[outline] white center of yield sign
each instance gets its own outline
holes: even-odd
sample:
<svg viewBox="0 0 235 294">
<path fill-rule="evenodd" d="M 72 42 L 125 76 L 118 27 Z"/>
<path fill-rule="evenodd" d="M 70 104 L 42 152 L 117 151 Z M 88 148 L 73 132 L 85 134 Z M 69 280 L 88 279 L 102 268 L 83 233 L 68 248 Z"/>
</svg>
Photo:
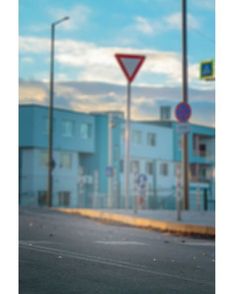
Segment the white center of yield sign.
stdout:
<svg viewBox="0 0 235 294">
<path fill-rule="evenodd" d="M 132 82 L 141 66 L 144 61 L 145 57 L 146 56 L 138 55 L 121 54 L 117 54 L 115 55 L 116 57 L 118 62 L 126 77 L 129 82 Z"/>
</svg>

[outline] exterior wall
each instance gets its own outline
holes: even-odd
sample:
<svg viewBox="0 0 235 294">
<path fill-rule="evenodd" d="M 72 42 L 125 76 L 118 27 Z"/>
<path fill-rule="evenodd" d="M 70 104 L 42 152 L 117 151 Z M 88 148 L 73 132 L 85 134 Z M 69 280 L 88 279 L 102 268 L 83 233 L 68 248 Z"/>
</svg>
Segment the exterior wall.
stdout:
<svg viewBox="0 0 235 294">
<path fill-rule="evenodd" d="M 42 161 L 42 152 L 45 152 L 45 149 L 21 149 L 22 164 L 21 169 L 21 189 L 20 202 L 22 206 L 26 205 L 39 206 L 39 200 L 38 198 L 39 192 L 47 191 L 47 185 L 48 181 L 47 172 L 48 170 L 46 165 Z M 77 207 L 79 205 L 78 196 L 78 160 L 78 154 L 75 152 L 71 152 L 72 163 L 71 168 L 67 168 L 63 167 L 59 164 L 60 160 L 60 155 L 61 151 L 54 150 L 54 158 L 57 163 L 55 168 L 53 171 L 53 206 L 59 206 L 58 195 L 59 192 L 69 191 L 70 195 L 70 202 L 69 206 L 73 207 Z"/>
<path fill-rule="evenodd" d="M 94 117 L 88 114 L 80 113 L 71 111 L 56 109 L 54 111 L 54 148 L 63 150 L 83 152 L 95 152 L 94 135 L 95 129 L 94 121 Z M 19 125 L 20 129 L 19 136 L 20 147 L 28 147 L 47 148 L 48 144 L 48 108 L 43 106 L 30 105 L 20 106 Z M 67 120 L 73 123 L 74 127 L 73 136 L 63 136 L 63 121 Z M 91 126 L 91 133 L 90 138 L 84 139 L 81 135 L 81 123 L 89 123 Z"/>
<path fill-rule="evenodd" d="M 145 207 L 152 206 L 150 202 L 158 197 L 164 197 L 173 196 L 175 184 L 175 163 L 173 159 L 172 144 L 173 146 L 173 132 L 171 128 L 162 127 L 145 123 L 141 123 L 133 122 L 131 125 L 131 131 L 132 135 L 136 131 L 141 132 L 141 141 L 138 143 L 134 141 L 131 135 L 132 139 L 130 145 L 130 161 L 139 161 L 139 168 L 138 175 L 142 174 L 146 175 L 147 179 L 145 191 Z M 135 183 L 138 176 L 131 171 L 130 174 L 130 193 L 132 198 L 135 197 L 139 193 Z M 147 137 L 150 133 L 156 135 L 156 144 L 153 146 L 148 145 Z M 124 174 L 122 171 L 121 176 L 121 193 L 124 198 Z M 153 165 L 153 170 L 150 175 L 146 169 L 146 165 L 150 161 Z M 167 174 L 163 175 L 161 172 L 161 165 L 163 164 L 167 165 Z M 124 160 L 124 141 L 122 135 L 121 155 L 121 159 Z M 122 127 L 124 130 L 124 125 Z"/>
<path fill-rule="evenodd" d="M 86 175 L 80 175 L 79 169 L 80 165 L 79 158 L 83 158 L 83 154 L 93 154 L 95 150 L 95 132 L 94 117 L 88 114 L 80 113 L 64 110 L 54 109 L 54 132 L 53 157 L 56 163 L 55 169 L 53 171 L 53 206 L 59 206 L 58 193 L 66 191 L 70 193 L 70 201 L 69 206 L 75 207 L 80 206 L 84 203 L 84 197 L 79 197 L 79 193 L 81 189 L 80 183 Z M 20 201 L 21 205 L 29 205 L 38 206 L 38 195 L 39 191 L 43 192 L 47 191 L 47 176 L 48 171 L 47 166 L 42 164 L 41 152 L 45 152 L 44 157 L 48 154 L 48 107 L 33 105 L 20 106 L 19 126 L 20 164 Z M 62 152 L 68 152 L 71 157 L 71 168 L 62 167 L 60 163 L 60 157 Z M 63 121 L 72 122 L 73 128 L 72 136 L 64 136 L 63 131 Z M 83 138 L 81 132 L 81 125 L 85 123 L 90 125 L 90 133 L 88 138 Z"/>
<path fill-rule="evenodd" d="M 213 175 L 215 166 L 215 129 L 210 127 L 195 125 L 190 124 L 190 132 L 188 135 L 189 164 L 190 166 L 190 182 L 189 186 L 190 190 L 190 197 L 189 201 L 190 209 L 197 210 L 204 209 L 204 197 L 208 197 L 208 209 L 214 210 L 215 204 L 215 180 Z M 180 162 L 182 159 L 182 148 L 180 143 L 180 139 L 181 135 L 177 133 L 176 128 L 176 123 L 172 123 L 172 127 L 174 131 L 174 157 L 176 162 Z M 197 150 L 195 150 L 194 136 L 197 136 L 198 143 L 195 144 L 202 143 L 206 145 L 206 154 L 202 154 Z M 200 175 L 200 172 L 203 168 L 205 171 L 205 176 Z M 194 168 L 196 171 L 196 175 L 192 175 L 191 169 Z"/>
<path fill-rule="evenodd" d="M 131 147 L 130 151 L 131 157 L 143 157 L 151 159 L 168 160 L 173 160 L 173 154 L 172 150 L 173 140 L 173 133 L 171 129 L 163 127 L 150 125 L 145 123 L 137 123 L 133 122 L 131 125 L 131 132 L 140 131 L 142 135 L 142 142 L 139 144 L 134 143 L 131 139 Z M 147 134 L 152 133 L 156 135 L 156 146 L 149 146 L 147 143 Z M 122 137 L 122 145 L 121 152 L 122 158 L 124 155 L 124 142 Z M 124 124 L 123 127 L 124 129 Z"/>
</svg>

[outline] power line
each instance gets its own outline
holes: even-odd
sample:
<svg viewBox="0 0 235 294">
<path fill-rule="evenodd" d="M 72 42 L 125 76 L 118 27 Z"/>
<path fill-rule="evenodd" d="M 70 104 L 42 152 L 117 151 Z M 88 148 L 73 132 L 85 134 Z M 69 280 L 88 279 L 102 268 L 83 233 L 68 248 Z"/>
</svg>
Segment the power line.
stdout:
<svg viewBox="0 0 235 294">
<path fill-rule="evenodd" d="M 202 31 L 198 29 L 196 29 L 192 30 L 192 31 L 197 33 L 203 37 L 205 38 L 212 43 L 213 43 L 214 46 L 215 44 L 215 39 L 212 38 L 207 36 L 206 34 L 202 33 Z"/>
</svg>

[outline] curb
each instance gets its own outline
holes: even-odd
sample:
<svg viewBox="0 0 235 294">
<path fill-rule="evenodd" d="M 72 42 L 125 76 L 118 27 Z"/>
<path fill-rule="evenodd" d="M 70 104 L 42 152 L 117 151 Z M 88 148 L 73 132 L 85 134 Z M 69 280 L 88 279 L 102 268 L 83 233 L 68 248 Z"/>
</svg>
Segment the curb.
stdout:
<svg viewBox="0 0 235 294">
<path fill-rule="evenodd" d="M 87 209 L 65 208 L 57 208 L 55 210 L 69 214 L 77 214 L 86 217 L 90 218 L 95 219 L 120 223 L 146 229 L 158 230 L 159 231 L 168 232 L 185 235 L 194 235 L 215 238 L 215 228 L 213 227 L 197 225 L 176 223 L 172 222 L 156 220 L 126 215 L 100 211 L 98 210 Z"/>
</svg>

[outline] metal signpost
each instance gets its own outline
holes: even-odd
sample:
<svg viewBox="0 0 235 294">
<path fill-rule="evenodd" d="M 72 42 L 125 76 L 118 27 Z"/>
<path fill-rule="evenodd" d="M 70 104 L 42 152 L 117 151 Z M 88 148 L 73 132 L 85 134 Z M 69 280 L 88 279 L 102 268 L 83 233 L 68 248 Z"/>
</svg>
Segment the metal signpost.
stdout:
<svg viewBox="0 0 235 294">
<path fill-rule="evenodd" d="M 182 6 L 182 90 L 183 102 L 187 103 L 188 101 L 188 73 L 187 52 L 187 2 L 186 0 L 182 0 L 181 2 Z M 188 189 L 189 191 L 188 182 L 188 138 L 187 133 L 183 135 L 183 164 L 184 168 L 183 170 L 183 174 L 184 182 L 183 180 L 184 190 L 183 188 L 184 194 L 184 207 L 187 211 L 188 207 Z"/>
<path fill-rule="evenodd" d="M 183 159 L 183 163 L 184 169 L 183 167 L 184 179 L 183 183 L 184 187 L 184 208 L 188 210 L 188 153 L 187 144 L 184 143 L 186 142 L 187 143 L 187 134 L 188 134 L 190 130 L 190 125 L 189 127 L 188 121 L 192 113 L 192 111 L 190 105 L 186 102 L 181 102 L 176 106 L 175 111 L 175 115 L 179 123 L 176 130 L 181 134 L 184 136 L 184 140 Z M 180 216 L 177 216 L 178 220 L 180 219 Z"/>
<path fill-rule="evenodd" d="M 131 114 L 130 116 L 131 106 L 131 84 L 138 72 L 145 59 L 145 56 L 141 55 L 119 54 L 115 54 L 115 56 L 128 82 L 127 87 L 127 114 L 126 118 L 125 137 L 125 162 L 124 166 L 125 176 L 125 208 L 128 209 L 129 205 L 129 173 L 130 151 L 130 120 Z"/>
<path fill-rule="evenodd" d="M 138 205 L 143 208 L 142 206 L 144 206 L 146 193 L 147 185 L 147 180 L 148 180 L 146 175 L 144 174 L 139 174 L 137 178 L 137 191 L 138 197 L 136 202 L 135 200 L 135 208 L 134 212 L 137 213 L 138 207 Z"/>
<path fill-rule="evenodd" d="M 176 202 L 177 216 L 177 220 L 180 221 L 181 219 L 181 207 L 182 191 L 182 180 L 181 169 L 181 165 L 178 165 L 177 163 L 176 168 Z"/>
</svg>

